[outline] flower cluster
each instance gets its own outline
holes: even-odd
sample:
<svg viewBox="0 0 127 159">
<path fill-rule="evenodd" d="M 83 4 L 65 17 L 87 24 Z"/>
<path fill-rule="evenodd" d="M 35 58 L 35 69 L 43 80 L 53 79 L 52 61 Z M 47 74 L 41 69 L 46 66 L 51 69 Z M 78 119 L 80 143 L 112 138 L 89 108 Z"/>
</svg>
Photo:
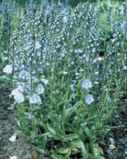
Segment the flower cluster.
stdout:
<svg viewBox="0 0 127 159">
<path fill-rule="evenodd" d="M 81 88 L 85 90 L 87 93 L 86 97 L 85 95 L 85 100 L 86 104 L 90 105 L 91 104 L 94 102 L 94 98 L 92 94 L 88 94 L 90 89 L 93 87 L 92 82 L 88 79 L 83 79 L 81 82 Z"/>
<path fill-rule="evenodd" d="M 10 53 L 9 64 L 4 67 L 3 72 L 7 74 L 13 74 L 16 88 L 15 87 L 11 94 L 17 103 L 21 103 L 28 99 L 30 104 L 41 104 L 47 87 L 55 90 L 48 90 L 56 93 L 56 89 L 61 90 L 65 93 L 67 89 L 60 88 L 63 86 L 53 86 L 59 84 L 58 79 L 62 80 L 64 78 L 65 87 L 70 87 L 72 93 L 69 97 L 68 101 L 72 100 L 76 102 L 76 96 L 79 80 L 80 82 L 82 91 L 84 92 L 85 103 L 89 105 L 93 103 L 96 98 L 100 98 L 103 90 L 103 86 L 106 85 L 111 78 L 111 75 L 117 74 L 122 77 L 126 70 L 127 64 L 125 59 L 127 59 L 125 44 L 119 41 L 123 38 L 126 38 L 125 34 L 126 22 L 113 23 L 111 32 L 107 35 L 107 39 L 105 39 L 103 26 L 100 27 L 98 14 L 100 10 L 92 5 L 91 6 L 81 5 L 78 6 L 73 10 L 66 8 L 61 9 L 62 5 L 54 6 L 47 5 L 49 6 L 36 10 L 28 9 L 21 21 L 19 26 L 18 31 L 13 32 L 11 39 Z M 119 58 L 119 49 L 121 48 L 123 58 Z M 109 24 L 110 22 L 112 17 L 109 17 Z M 49 80 L 50 81 L 49 85 L 47 85 Z M 83 77 L 89 77 L 88 79 Z M 122 74 L 121 70 L 122 67 Z"/>
</svg>

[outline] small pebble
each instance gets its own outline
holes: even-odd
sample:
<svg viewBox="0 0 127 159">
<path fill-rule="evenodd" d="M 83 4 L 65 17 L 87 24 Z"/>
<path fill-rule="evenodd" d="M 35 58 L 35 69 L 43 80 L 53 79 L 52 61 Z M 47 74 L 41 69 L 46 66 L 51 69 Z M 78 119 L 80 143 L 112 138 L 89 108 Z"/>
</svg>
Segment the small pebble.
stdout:
<svg viewBox="0 0 127 159">
<path fill-rule="evenodd" d="M 16 142 L 17 134 L 15 132 L 9 139 L 10 142 Z"/>
<path fill-rule="evenodd" d="M 9 159 L 18 159 L 17 156 L 10 156 Z"/>
</svg>

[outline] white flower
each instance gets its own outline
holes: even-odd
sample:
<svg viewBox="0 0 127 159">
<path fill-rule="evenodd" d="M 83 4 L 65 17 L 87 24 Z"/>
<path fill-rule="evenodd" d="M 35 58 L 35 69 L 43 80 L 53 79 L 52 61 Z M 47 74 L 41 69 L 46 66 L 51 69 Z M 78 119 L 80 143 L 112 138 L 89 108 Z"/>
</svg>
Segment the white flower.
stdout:
<svg viewBox="0 0 127 159">
<path fill-rule="evenodd" d="M 67 71 L 63 71 L 62 73 L 63 75 L 67 75 L 69 73 Z"/>
<path fill-rule="evenodd" d="M 48 80 L 46 79 L 41 79 L 41 80 L 46 86 L 48 84 Z"/>
<path fill-rule="evenodd" d="M 88 79 L 84 79 L 86 80 L 82 80 L 81 83 L 81 88 L 83 89 L 90 90 L 88 89 L 92 88 L 92 82 Z"/>
<path fill-rule="evenodd" d="M 9 159 L 18 159 L 17 156 L 10 156 Z"/>
<path fill-rule="evenodd" d="M 33 95 L 29 97 L 29 100 L 30 104 L 41 104 L 41 99 L 39 95 L 37 94 L 33 94 Z"/>
<path fill-rule="evenodd" d="M 98 85 L 100 83 L 97 81 L 95 81 L 94 84 Z"/>
<path fill-rule="evenodd" d="M 86 104 L 90 105 L 91 104 L 94 102 L 94 98 L 93 95 L 89 94 L 85 96 L 85 100 Z"/>
<path fill-rule="evenodd" d="M 22 95 L 22 91 L 21 93 L 17 87 L 16 89 L 12 90 L 11 94 L 9 95 L 12 96 L 13 96 L 16 103 L 20 104 L 20 103 L 24 102 L 25 99 L 23 93 Z"/>
<path fill-rule="evenodd" d="M 7 65 L 3 68 L 3 72 L 7 74 L 12 74 L 13 70 L 13 69 L 12 65 Z"/>
<path fill-rule="evenodd" d="M 99 71 L 97 71 L 96 70 L 95 75 L 99 75 Z"/>
<path fill-rule="evenodd" d="M 41 44 L 37 41 L 35 44 L 35 49 L 40 49 L 41 48 Z"/>
<path fill-rule="evenodd" d="M 17 137 L 17 134 L 15 132 L 9 139 L 10 142 L 15 142 Z"/>
<path fill-rule="evenodd" d="M 42 84 L 38 84 L 36 89 L 36 93 L 39 94 L 39 95 L 44 93 L 44 89 L 45 90 L 43 85 Z"/>
<path fill-rule="evenodd" d="M 93 63 L 99 62 L 104 60 L 104 57 L 101 57 L 99 56 L 93 60 Z"/>
</svg>

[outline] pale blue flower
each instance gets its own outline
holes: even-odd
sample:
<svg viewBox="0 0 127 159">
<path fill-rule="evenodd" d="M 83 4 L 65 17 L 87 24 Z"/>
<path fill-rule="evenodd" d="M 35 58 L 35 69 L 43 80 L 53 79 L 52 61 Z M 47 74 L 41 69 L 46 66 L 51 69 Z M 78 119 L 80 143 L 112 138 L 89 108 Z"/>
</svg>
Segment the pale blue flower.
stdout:
<svg viewBox="0 0 127 159">
<path fill-rule="evenodd" d="M 127 71 L 127 66 L 126 65 L 124 66 L 123 67 L 124 72 L 126 69 Z"/>
<path fill-rule="evenodd" d="M 41 82 L 45 84 L 43 85 L 47 85 L 48 84 L 48 80 L 46 79 L 41 79 Z"/>
<path fill-rule="evenodd" d="M 30 73 L 28 71 L 24 70 L 20 71 L 19 75 L 19 79 L 24 80 L 29 80 L 30 78 Z"/>
<path fill-rule="evenodd" d="M 39 83 L 36 88 L 36 93 L 40 95 L 44 93 L 44 89 L 45 90 L 43 85 L 40 83 Z"/>
<path fill-rule="evenodd" d="M 93 86 L 92 87 L 92 83 L 89 79 L 85 79 L 81 81 L 81 88 L 84 89 L 88 90 L 92 88 Z"/>
<path fill-rule="evenodd" d="M 93 95 L 89 94 L 85 96 L 85 103 L 89 105 L 93 103 L 94 102 L 94 98 Z"/>
<path fill-rule="evenodd" d="M 42 104 L 40 96 L 37 94 L 33 94 L 33 95 L 29 97 L 29 103 L 32 104 L 39 104 L 40 106 L 41 102 Z"/>
<path fill-rule="evenodd" d="M 41 47 L 41 45 L 39 41 L 38 40 L 35 44 L 35 49 L 40 49 Z"/>
</svg>

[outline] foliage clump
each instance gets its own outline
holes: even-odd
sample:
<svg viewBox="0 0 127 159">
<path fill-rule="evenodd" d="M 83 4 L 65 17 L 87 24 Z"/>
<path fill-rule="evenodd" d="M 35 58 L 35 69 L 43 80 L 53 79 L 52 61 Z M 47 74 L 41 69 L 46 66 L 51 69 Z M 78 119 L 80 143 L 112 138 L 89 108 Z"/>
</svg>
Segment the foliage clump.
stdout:
<svg viewBox="0 0 127 159">
<path fill-rule="evenodd" d="M 105 128 L 105 124 L 111 116 L 112 112 L 116 105 L 120 93 L 126 82 L 125 77 L 127 69 L 127 65 L 126 42 L 127 38 L 123 29 L 126 25 L 123 21 L 119 23 L 111 20 L 112 14 L 107 18 L 108 30 L 104 30 L 104 26 L 100 22 L 101 18 L 100 13 L 100 7 L 87 3 L 83 5 L 78 5 L 75 9 L 63 8 L 60 6 L 49 6 L 45 9 L 41 10 L 36 10 L 32 9 L 28 10 L 22 19 L 18 29 L 12 34 L 9 55 L 9 63 L 3 71 L 9 74 L 12 69 L 14 90 L 12 90 L 11 96 L 13 96 L 17 105 L 17 117 L 19 126 L 31 142 L 43 156 L 47 156 L 54 159 L 69 159 L 77 157 L 78 158 L 94 159 L 103 158 L 103 153 L 97 144 L 97 140 L 100 135 L 104 135 L 108 130 Z"/>
</svg>

